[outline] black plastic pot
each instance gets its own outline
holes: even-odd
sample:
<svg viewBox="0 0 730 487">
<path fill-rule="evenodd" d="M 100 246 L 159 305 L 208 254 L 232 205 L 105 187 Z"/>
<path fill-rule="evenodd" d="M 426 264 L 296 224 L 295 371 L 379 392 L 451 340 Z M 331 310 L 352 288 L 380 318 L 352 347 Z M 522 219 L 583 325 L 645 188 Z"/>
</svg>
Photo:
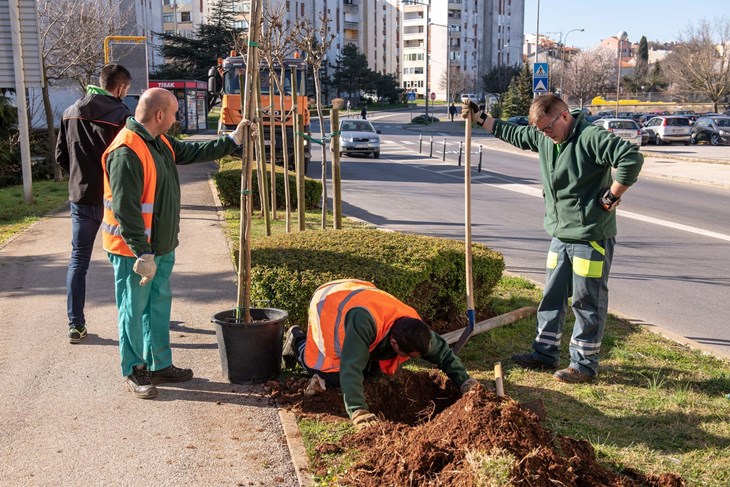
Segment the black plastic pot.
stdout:
<svg viewBox="0 0 730 487">
<path fill-rule="evenodd" d="M 280 375 L 283 343 L 284 325 L 289 314 L 284 310 L 268 308 L 251 308 L 252 323 L 243 323 L 235 319 L 235 310 L 229 310 L 218 313 L 213 316 L 212 321 L 216 326 L 216 333 L 223 374 L 231 383 L 240 384 L 256 384 L 275 379 Z"/>
</svg>

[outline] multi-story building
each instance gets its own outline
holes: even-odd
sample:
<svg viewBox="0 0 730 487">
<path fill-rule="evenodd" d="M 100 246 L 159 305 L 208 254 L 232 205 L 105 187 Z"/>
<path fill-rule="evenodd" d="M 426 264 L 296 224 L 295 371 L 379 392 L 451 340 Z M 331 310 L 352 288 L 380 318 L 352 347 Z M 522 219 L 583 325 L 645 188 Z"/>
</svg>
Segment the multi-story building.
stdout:
<svg viewBox="0 0 730 487">
<path fill-rule="evenodd" d="M 446 100 L 446 88 L 442 80 L 446 78 L 446 73 L 461 72 L 471 80 L 470 92 L 481 93 L 481 79 L 493 65 L 521 63 L 524 25 L 524 0 L 415 0 L 418 4 L 409 4 L 404 0 L 278 0 L 286 7 L 286 21 L 292 24 L 302 19 L 308 19 L 316 26 L 320 25 L 320 18 L 325 11 L 330 21 L 330 32 L 336 35 L 327 54 L 326 70 L 333 65 L 345 46 L 353 43 L 367 57 L 369 68 L 379 73 L 396 75 L 402 88 L 413 90 L 420 99 L 433 91 L 440 100 Z M 157 8 L 161 31 L 186 36 L 193 36 L 198 25 L 205 21 L 214 0 L 138 0 L 150 10 Z M 234 0 L 233 7 L 241 14 L 235 21 L 237 27 L 247 28 L 250 11 L 250 0 Z M 157 31 L 147 22 L 147 31 Z"/>
<path fill-rule="evenodd" d="M 518 64 L 522 62 L 522 44 L 524 21 L 524 0 L 429 0 L 402 1 L 400 7 L 402 18 L 402 43 L 400 55 L 402 60 L 401 85 L 404 89 L 415 92 L 419 99 L 431 92 L 440 100 L 447 100 L 447 84 L 449 77 L 459 74 L 469 82 L 461 88 L 481 95 L 482 78 L 492 66 L 499 64 Z M 452 99 L 455 93 L 448 93 Z"/>
</svg>

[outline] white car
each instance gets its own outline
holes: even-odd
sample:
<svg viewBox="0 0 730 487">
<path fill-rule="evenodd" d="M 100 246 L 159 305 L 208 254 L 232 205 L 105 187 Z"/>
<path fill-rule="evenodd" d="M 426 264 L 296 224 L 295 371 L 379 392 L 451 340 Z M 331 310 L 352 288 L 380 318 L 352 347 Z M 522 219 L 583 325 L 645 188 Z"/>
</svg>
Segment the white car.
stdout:
<svg viewBox="0 0 730 487">
<path fill-rule="evenodd" d="M 340 122 L 340 155 L 345 154 L 370 154 L 375 158 L 379 158 L 380 154 L 380 140 L 379 136 L 380 130 L 375 130 L 372 124 L 367 120 L 355 120 L 347 119 Z"/>
<path fill-rule="evenodd" d="M 593 124 L 601 127 L 621 138 L 640 146 L 642 145 L 642 135 L 640 127 L 634 121 L 629 119 L 609 118 L 603 118 L 595 121 Z"/>
<path fill-rule="evenodd" d="M 691 128 L 689 118 L 682 116 L 658 116 L 651 119 L 645 123 L 644 130 L 649 134 L 649 142 L 653 142 L 657 145 L 670 144 L 673 142 L 681 142 L 686 145 L 690 145 L 691 133 Z"/>
</svg>

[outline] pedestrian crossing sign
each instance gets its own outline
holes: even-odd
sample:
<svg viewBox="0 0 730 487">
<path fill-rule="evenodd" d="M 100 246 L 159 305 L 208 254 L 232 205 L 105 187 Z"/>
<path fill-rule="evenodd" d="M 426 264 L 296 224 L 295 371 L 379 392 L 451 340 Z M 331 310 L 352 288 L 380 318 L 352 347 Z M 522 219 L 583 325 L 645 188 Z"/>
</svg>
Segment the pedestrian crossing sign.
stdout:
<svg viewBox="0 0 730 487">
<path fill-rule="evenodd" d="M 549 68 L 548 63 L 534 63 L 533 68 L 533 92 L 538 93 L 544 93 L 548 91 L 549 80 Z"/>
</svg>

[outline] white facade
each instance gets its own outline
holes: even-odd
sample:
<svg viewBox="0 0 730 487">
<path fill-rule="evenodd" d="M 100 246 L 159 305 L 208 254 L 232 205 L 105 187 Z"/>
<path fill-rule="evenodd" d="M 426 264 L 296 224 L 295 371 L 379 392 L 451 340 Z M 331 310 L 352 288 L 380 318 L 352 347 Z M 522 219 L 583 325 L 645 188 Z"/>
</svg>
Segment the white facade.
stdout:
<svg viewBox="0 0 730 487">
<path fill-rule="evenodd" d="M 402 45 L 400 54 L 402 65 L 400 82 L 403 89 L 415 92 L 418 98 L 426 97 L 426 69 L 428 72 L 428 92 L 435 93 L 437 100 L 447 100 L 445 83 L 447 66 L 466 74 L 470 81 L 469 91 L 482 95 L 482 78 L 492 66 L 499 64 L 521 64 L 524 23 L 524 0 L 431 0 L 428 8 L 425 0 L 417 0 L 419 4 L 411 4 L 405 1 L 400 3 L 402 23 Z M 428 70 L 426 67 L 426 46 L 428 46 Z"/>
</svg>

